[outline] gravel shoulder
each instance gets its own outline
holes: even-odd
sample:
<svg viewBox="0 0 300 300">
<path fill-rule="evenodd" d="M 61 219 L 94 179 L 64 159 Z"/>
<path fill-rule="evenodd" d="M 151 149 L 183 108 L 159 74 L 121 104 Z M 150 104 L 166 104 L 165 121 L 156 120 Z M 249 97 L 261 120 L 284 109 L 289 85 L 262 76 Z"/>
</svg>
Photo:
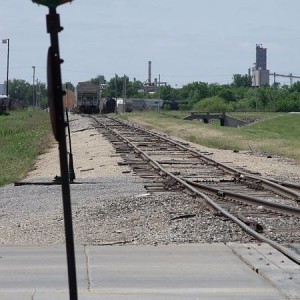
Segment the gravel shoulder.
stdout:
<svg viewBox="0 0 300 300">
<path fill-rule="evenodd" d="M 144 188 L 142 180 L 134 174 L 129 167 L 117 165 L 121 160 L 112 146 L 93 126 L 90 120 L 77 115 L 72 115 L 71 120 L 72 143 L 76 184 L 71 184 L 71 190 L 75 243 L 93 245 L 117 245 L 134 244 L 138 245 L 155 244 L 209 242 L 223 242 L 227 240 L 234 242 L 249 242 L 253 240 L 245 234 L 235 225 L 216 216 L 208 209 L 204 203 L 181 193 L 171 192 L 150 194 Z M 5 245 L 44 245 L 64 243 L 64 231 L 61 192 L 60 185 L 41 185 L 37 184 L 20 186 L 8 185 L 0 189 L 0 244 Z M 235 153 L 231 151 L 223 151 L 192 145 L 200 150 L 210 152 L 211 157 L 234 166 L 238 166 L 261 174 L 279 179 L 285 178 L 299 183 L 300 173 L 299 167 L 291 160 L 278 157 L 269 158 L 265 156 L 248 152 Z M 59 174 L 59 165 L 57 143 L 52 148 L 38 159 L 34 169 L 24 181 L 29 182 L 51 182 L 55 176 Z M 176 216 L 195 214 L 193 218 L 176 218 Z"/>
<path fill-rule="evenodd" d="M 271 178 L 278 180 L 291 182 L 295 183 L 300 184 L 300 165 L 294 160 L 289 158 L 278 156 L 274 156 L 267 153 L 262 153 L 250 151 L 240 151 L 236 152 L 231 150 L 223 150 L 211 148 L 189 142 L 187 143 L 195 149 L 204 153 L 213 159 L 226 165 L 242 170 L 260 174 L 264 177 Z M 187 142 L 176 138 L 173 139 L 183 142 Z"/>
</svg>

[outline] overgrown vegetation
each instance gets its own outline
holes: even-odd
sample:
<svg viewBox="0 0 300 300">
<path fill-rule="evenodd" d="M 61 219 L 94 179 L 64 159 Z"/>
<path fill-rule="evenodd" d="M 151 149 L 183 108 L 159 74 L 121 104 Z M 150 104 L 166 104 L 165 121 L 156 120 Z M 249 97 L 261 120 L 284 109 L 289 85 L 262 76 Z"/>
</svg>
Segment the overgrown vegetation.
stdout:
<svg viewBox="0 0 300 300">
<path fill-rule="evenodd" d="M 0 186 L 20 180 L 32 169 L 35 158 L 49 148 L 52 139 L 50 122 L 48 113 L 40 110 L 34 111 L 13 111 L 7 116 L 0 116 L 0 163 L 1 167 L 0 172 Z"/>
</svg>

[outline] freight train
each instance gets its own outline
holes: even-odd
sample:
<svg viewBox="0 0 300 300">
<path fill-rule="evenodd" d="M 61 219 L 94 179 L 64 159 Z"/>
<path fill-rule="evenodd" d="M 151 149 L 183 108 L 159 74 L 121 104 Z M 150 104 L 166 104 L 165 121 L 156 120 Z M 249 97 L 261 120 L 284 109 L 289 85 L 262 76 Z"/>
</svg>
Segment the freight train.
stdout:
<svg viewBox="0 0 300 300">
<path fill-rule="evenodd" d="M 160 110 L 163 108 L 164 102 L 163 100 L 159 99 L 139 99 L 129 98 L 131 99 L 126 99 L 125 110 L 127 112 L 143 111 L 148 110 Z"/>
<path fill-rule="evenodd" d="M 93 84 L 89 82 L 79 82 L 76 88 L 76 110 L 80 113 L 99 113 L 100 109 L 100 90 L 98 85 Z"/>
<path fill-rule="evenodd" d="M 7 114 L 7 111 L 12 109 L 12 102 L 10 98 L 4 95 L 0 95 L 0 114 Z"/>
<path fill-rule="evenodd" d="M 116 111 L 116 107 L 117 109 L 116 104 L 117 106 L 116 101 L 114 98 L 105 98 L 107 99 L 102 99 L 101 104 L 102 105 L 101 109 L 101 113 L 106 114 L 111 113 L 115 113 Z"/>
<path fill-rule="evenodd" d="M 92 114 L 96 113 L 114 113 L 116 110 L 116 100 L 113 98 L 100 99 L 100 86 L 96 85 L 89 82 L 79 82 L 76 88 L 76 97 L 75 112 L 82 113 Z"/>
<path fill-rule="evenodd" d="M 160 99 L 141 99 L 127 98 L 123 103 L 123 98 L 121 104 L 118 104 L 120 100 L 110 97 L 101 100 L 100 89 L 99 85 L 93 84 L 89 82 L 79 82 L 76 89 L 76 97 L 75 112 L 82 113 L 104 113 L 104 114 L 119 112 L 124 112 L 124 102 L 125 104 L 125 112 L 129 112 L 151 110 L 158 110 L 164 109 L 167 104 L 168 109 L 174 110 L 178 110 L 178 103 L 175 101 L 164 101 Z"/>
</svg>

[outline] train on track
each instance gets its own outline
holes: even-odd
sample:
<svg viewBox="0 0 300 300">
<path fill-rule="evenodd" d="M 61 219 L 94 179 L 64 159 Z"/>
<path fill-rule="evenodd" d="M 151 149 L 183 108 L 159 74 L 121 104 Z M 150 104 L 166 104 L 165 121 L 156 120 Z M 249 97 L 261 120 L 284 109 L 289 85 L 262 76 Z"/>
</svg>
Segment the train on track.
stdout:
<svg viewBox="0 0 300 300">
<path fill-rule="evenodd" d="M 100 113 L 107 114 L 117 112 L 130 112 L 150 110 L 161 110 L 167 107 L 172 110 L 178 110 L 178 105 L 177 101 L 165 101 L 161 99 L 143 99 L 127 98 L 126 100 L 122 99 L 118 99 L 111 97 L 105 98 L 101 98 L 101 89 L 99 85 L 93 84 L 89 82 L 79 82 L 76 88 L 76 95 L 75 112 L 81 113 L 94 114 Z"/>
<path fill-rule="evenodd" d="M 11 109 L 11 99 L 8 97 L 4 95 L 0 95 L 0 114 L 4 114 L 9 110 Z"/>
<path fill-rule="evenodd" d="M 101 86 L 97 85 L 90 82 L 79 82 L 76 88 L 76 98 L 74 110 L 77 113 L 95 114 L 102 113 L 106 113 L 104 114 L 116 112 L 116 99 L 112 98 L 108 98 L 102 99 L 101 96 Z"/>
<path fill-rule="evenodd" d="M 89 82 L 79 82 L 76 88 L 76 99 L 75 110 L 80 113 L 99 113 L 100 111 L 100 90 L 98 85 L 93 84 Z"/>
<path fill-rule="evenodd" d="M 0 115 L 8 115 L 9 113 L 9 111 L 23 109 L 27 108 L 28 106 L 27 104 L 17 99 L 13 99 L 4 95 L 0 95 Z"/>
</svg>

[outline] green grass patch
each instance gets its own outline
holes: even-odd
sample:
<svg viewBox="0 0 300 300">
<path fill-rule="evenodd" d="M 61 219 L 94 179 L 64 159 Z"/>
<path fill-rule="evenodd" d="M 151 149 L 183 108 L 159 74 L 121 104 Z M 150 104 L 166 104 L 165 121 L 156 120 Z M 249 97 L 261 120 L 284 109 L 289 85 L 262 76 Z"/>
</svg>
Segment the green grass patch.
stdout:
<svg viewBox="0 0 300 300">
<path fill-rule="evenodd" d="M 295 159 L 300 163 L 300 114 L 278 113 L 230 113 L 231 116 L 241 119 L 247 119 L 256 121 L 247 126 L 238 128 L 225 127 L 221 127 L 219 121 L 207 124 L 197 121 L 188 121 L 178 118 L 178 116 L 184 117 L 189 114 L 182 112 L 159 113 L 155 112 L 144 113 L 134 113 L 126 114 L 126 118 L 130 120 L 145 126 L 183 139 L 195 143 L 212 148 L 232 150 L 247 150 L 283 156 Z"/>
<path fill-rule="evenodd" d="M 52 138 L 50 121 L 48 113 L 43 111 L 13 111 L 7 116 L 0 116 L 0 162 L 1 166 L 0 173 L 0 186 L 23 179 L 29 171 L 33 168 L 34 162 L 38 155 L 44 153 L 46 149 L 48 149 L 53 139 Z"/>
</svg>

